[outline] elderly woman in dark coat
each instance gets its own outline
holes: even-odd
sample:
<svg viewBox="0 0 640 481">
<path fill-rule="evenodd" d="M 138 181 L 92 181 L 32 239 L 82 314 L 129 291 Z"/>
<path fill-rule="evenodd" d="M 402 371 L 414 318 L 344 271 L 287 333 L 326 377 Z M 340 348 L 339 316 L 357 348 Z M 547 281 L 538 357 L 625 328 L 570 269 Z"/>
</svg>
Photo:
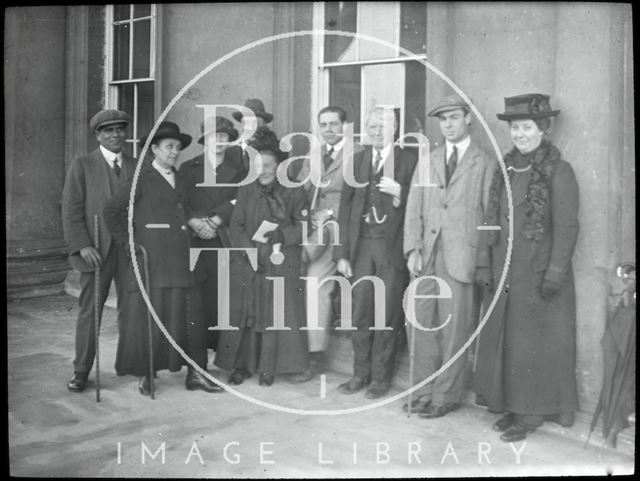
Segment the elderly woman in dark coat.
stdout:
<svg viewBox="0 0 640 481">
<path fill-rule="evenodd" d="M 253 372 L 260 372 L 259 385 L 271 386 L 276 374 L 304 372 L 309 366 L 307 332 L 300 329 L 305 325 L 305 310 L 301 262 L 302 222 L 307 196 L 302 188 L 288 188 L 280 184 L 276 177 L 277 166 L 282 154 L 271 141 L 253 145 L 262 157 L 262 172 L 256 182 L 240 187 L 229 227 L 230 238 L 233 248 L 257 248 L 257 266 L 252 266 L 245 252 L 231 252 L 231 276 L 230 325 L 238 330 L 221 330 L 215 362 L 218 367 L 232 371 L 229 382 L 238 385 Z M 264 243 L 252 239 L 264 220 L 277 224 L 277 228 L 266 235 L 268 241 Z M 278 282 L 284 282 L 282 291 L 273 288 Z M 277 328 L 279 314 L 284 327 Z M 274 323 L 274 307 L 277 315 Z"/>
<path fill-rule="evenodd" d="M 492 185 L 487 225 L 500 225 L 500 231 L 491 231 L 485 239 L 492 256 L 491 277 L 492 286 L 496 287 L 504 269 L 508 268 L 506 279 L 498 294 L 498 301 L 480 336 L 474 386 L 479 402 L 485 403 L 490 411 L 504 414 L 493 426 L 505 442 L 515 442 L 523 439 L 546 419 L 571 427 L 577 407 L 575 309 L 575 294 L 571 261 L 578 233 L 578 186 L 571 165 L 563 159 L 559 150 L 542 135 L 549 130 L 551 118 L 560 112 L 550 108 L 548 95 L 528 94 L 505 99 L 505 112 L 497 117 L 509 122 L 514 148 L 504 156 L 513 200 L 513 244 L 510 264 L 505 267 L 509 228 L 509 202 L 502 171 L 497 171 Z"/>
<path fill-rule="evenodd" d="M 158 318 L 178 345 L 205 371 L 207 366 L 206 329 L 201 314 L 200 295 L 189 267 L 190 234 L 187 226 L 190 222 L 189 191 L 191 186 L 175 169 L 180 151 L 191 143 L 191 136 L 181 133 L 176 123 L 165 121 L 160 124 L 150 144 L 154 160 L 142 166 L 135 191 L 133 219 L 135 243 L 143 246 L 148 254 L 149 279 L 144 279 L 145 287 Z M 150 395 L 149 346 L 146 305 L 130 266 L 127 303 L 128 321 L 119 340 L 116 363 L 117 375 L 134 375 L 139 377 L 139 392 L 144 395 Z M 131 181 L 106 204 L 104 211 L 105 222 L 114 239 L 124 245 L 128 244 L 127 212 L 132 185 Z M 179 371 L 186 362 L 178 351 L 174 349 L 154 322 L 152 326 L 154 370 Z M 219 392 L 223 389 L 189 366 L 185 384 L 188 390 L 200 389 L 209 392 Z M 142 257 L 139 253 L 137 259 L 143 276 Z"/>
</svg>

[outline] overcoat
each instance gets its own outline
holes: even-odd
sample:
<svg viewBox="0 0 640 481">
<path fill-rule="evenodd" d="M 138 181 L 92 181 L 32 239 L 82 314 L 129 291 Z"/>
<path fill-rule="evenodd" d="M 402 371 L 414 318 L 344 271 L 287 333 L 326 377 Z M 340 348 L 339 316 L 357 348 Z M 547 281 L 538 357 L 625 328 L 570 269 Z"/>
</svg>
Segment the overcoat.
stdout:
<svg viewBox="0 0 640 481">
<path fill-rule="evenodd" d="M 538 155 L 552 155 L 551 164 L 553 168 L 548 185 L 549 199 L 544 205 L 542 226 L 543 230 L 540 238 L 525 236 L 530 182 L 534 174 L 533 169 L 512 175 L 511 182 L 513 205 L 513 247 L 510 263 L 505 265 L 508 245 L 509 221 L 508 200 L 504 184 L 499 193 L 498 224 L 501 228 L 495 243 L 491 248 L 493 282 L 499 291 L 489 293 L 483 304 L 487 306 L 496 294 L 498 300 L 479 337 L 476 370 L 474 376 L 474 389 L 487 404 L 490 411 L 537 415 L 571 414 L 577 410 L 575 293 L 571 261 L 578 233 L 578 214 L 579 198 L 578 187 L 571 164 L 562 160 L 556 148 L 545 142 L 539 149 Z M 561 284 L 560 292 L 548 302 L 541 297 L 541 286 L 545 279 Z M 508 269 L 504 284 L 497 286 L 505 268 Z"/>
<path fill-rule="evenodd" d="M 82 272 L 90 272 L 95 270 L 83 260 L 79 254 L 80 250 L 85 247 L 94 246 L 94 215 L 98 214 L 100 236 L 99 251 L 102 259 L 106 258 L 112 242 L 112 237 L 106 226 L 103 216 L 103 209 L 108 200 L 115 194 L 109 181 L 109 167 L 102 154 L 99 147 L 92 152 L 77 158 L 71 165 L 66 175 L 62 201 L 62 218 L 65 236 L 70 256 L 70 263 L 73 268 Z M 135 160 L 123 152 L 121 178 L 124 180 L 132 178 L 135 168 Z"/>
<path fill-rule="evenodd" d="M 230 325 L 238 330 L 222 330 L 214 363 L 219 367 L 229 370 L 234 369 L 241 338 L 246 328 L 251 328 L 252 333 L 265 332 L 267 328 L 274 325 L 274 307 L 283 315 L 285 330 L 276 330 L 275 374 L 305 371 L 308 366 L 308 349 L 307 332 L 300 329 L 306 325 L 302 273 L 301 251 L 303 210 L 307 208 L 306 196 L 303 187 L 289 189 L 276 183 L 273 190 L 282 203 L 282 211 L 276 214 L 269 206 L 268 195 L 257 182 L 238 188 L 237 202 L 232 213 L 229 230 L 233 248 L 258 248 L 257 273 L 253 268 L 244 252 L 232 252 L 230 266 Z M 284 237 L 281 250 L 285 260 L 279 265 L 269 262 L 272 246 L 255 242 L 251 238 L 265 219 L 278 223 Z M 274 282 L 284 282 L 283 297 L 274 298 Z M 258 370 L 257 359 L 250 357 L 248 365 L 250 371 Z M 255 357 L 255 350 L 252 346 L 251 355 Z"/>
</svg>

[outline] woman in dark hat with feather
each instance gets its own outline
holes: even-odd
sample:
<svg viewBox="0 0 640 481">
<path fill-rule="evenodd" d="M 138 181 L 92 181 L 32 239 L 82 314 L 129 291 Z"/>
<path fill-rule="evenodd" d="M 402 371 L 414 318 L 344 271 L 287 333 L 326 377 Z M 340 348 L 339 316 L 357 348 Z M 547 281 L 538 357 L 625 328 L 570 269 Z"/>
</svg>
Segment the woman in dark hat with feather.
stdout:
<svg viewBox="0 0 640 481">
<path fill-rule="evenodd" d="M 133 218 L 135 243 L 143 246 L 148 254 L 149 279 L 145 279 L 145 287 L 158 318 L 181 348 L 205 371 L 207 366 L 206 335 L 200 307 L 201 299 L 189 266 L 190 233 L 187 225 L 190 218 L 189 195 L 190 184 L 175 170 L 180 151 L 191 143 L 191 137 L 181 132 L 176 123 L 165 121 L 159 125 L 150 143 L 153 161 L 143 165 L 136 185 Z M 131 268 L 130 269 L 127 324 L 119 341 L 116 363 L 117 375 L 134 375 L 139 377 L 139 392 L 144 395 L 150 395 L 149 348 L 146 305 Z M 104 210 L 104 219 L 115 240 L 126 246 L 129 242 L 127 214 L 132 181 L 109 201 Z M 186 362 L 172 346 L 154 322 L 152 327 L 154 370 L 180 371 Z M 209 392 L 219 392 L 223 389 L 189 365 L 185 385 L 188 390 L 200 389 Z M 137 254 L 141 274 L 144 275 L 141 254 Z M 140 141 L 146 143 L 146 137 Z"/>
<path fill-rule="evenodd" d="M 221 332 L 215 363 L 218 367 L 231 371 L 229 384 L 240 384 L 253 373 L 259 373 L 259 385 L 269 386 L 273 383 L 275 375 L 302 372 L 309 368 L 307 333 L 301 329 L 306 323 L 301 261 L 302 222 L 307 200 L 303 187 L 287 188 L 278 182 L 276 174 L 278 164 L 285 157 L 278 147 L 277 137 L 269 130 L 259 130 L 250 145 L 261 154 L 262 171 L 257 181 L 238 189 L 237 202 L 233 211 L 229 227 L 231 241 L 234 248 L 257 248 L 257 264 L 255 271 L 245 252 L 231 252 L 230 325 L 239 330 L 226 330 Z M 273 222 L 278 227 L 266 234 L 266 243 L 253 239 L 263 221 Z M 277 312 L 283 313 L 284 329 L 268 329 L 274 325 L 274 303 Z M 284 282 L 283 298 L 274 299 L 274 278 Z"/>
<path fill-rule="evenodd" d="M 546 420 L 555 421 L 564 426 L 572 426 L 577 407 L 575 294 L 571 261 L 578 233 L 578 186 L 571 165 L 563 159 L 561 153 L 545 136 L 550 130 L 551 120 L 560 111 L 551 109 L 548 96 L 540 94 L 526 94 L 505 99 L 505 111 L 497 117 L 508 122 L 514 147 L 504 156 L 513 203 L 513 233 L 511 258 L 505 282 L 498 293 L 492 292 L 502 275 L 507 254 L 509 229 L 509 201 L 504 177 L 500 169 L 496 172 L 491 188 L 487 225 L 500 225 L 500 231 L 490 231 L 482 242 L 492 257 L 491 274 L 483 277 L 491 280 L 489 296 L 498 295 L 498 300 L 480 336 L 474 382 L 479 403 L 487 404 L 489 411 L 504 414 L 493 426 L 505 442 L 519 442 Z"/>
</svg>

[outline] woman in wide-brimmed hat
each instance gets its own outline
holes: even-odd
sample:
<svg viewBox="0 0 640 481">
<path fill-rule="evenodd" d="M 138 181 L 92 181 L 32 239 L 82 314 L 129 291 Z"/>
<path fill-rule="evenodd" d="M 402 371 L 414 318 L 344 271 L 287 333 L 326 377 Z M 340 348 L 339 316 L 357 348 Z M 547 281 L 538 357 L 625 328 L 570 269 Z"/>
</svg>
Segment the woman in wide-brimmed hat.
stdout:
<svg viewBox="0 0 640 481">
<path fill-rule="evenodd" d="M 233 252 L 231 260 L 231 282 L 230 321 L 235 330 L 222 331 L 215 360 L 216 366 L 232 371 L 228 383 L 240 384 L 254 372 L 259 373 L 259 385 L 269 386 L 273 383 L 275 375 L 304 372 L 309 366 L 307 334 L 301 327 L 306 326 L 301 261 L 302 224 L 307 196 L 303 188 L 287 188 L 278 182 L 276 174 L 278 163 L 285 157 L 278 149 L 276 135 L 265 131 L 253 146 L 261 155 L 262 171 L 257 181 L 238 188 L 237 202 L 232 214 L 229 229 L 233 248 L 257 248 L 257 267 L 255 271 L 245 253 Z M 254 238 L 264 220 L 276 224 L 277 228 L 267 233 L 265 239 Z M 274 323 L 274 304 L 276 312 L 283 314 L 281 329 L 269 329 Z M 282 281 L 285 288 L 281 291 L 274 288 L 277 281 Z M 274 290 L 283 296 L 274 299 Z"/>
<path fill-rule="evenodd" d="M 195 157 L 184 162 L 180 166 L 179 171 L 193 186 L 199 186 L 191 190 L 190 206 L 194 217 L 190 220 L 190 224 L 198 236 L 193 237 L 191 246 L 199 248 L 215 248 L 230 247 L 227 230 L 237 193 L 237 187 L 210 184 L 204 185 L 210 177 L 205 172 L 215 173 L 215 184 L 236 184 L 244 179 L 247 174 L 243 164 L 243 152 L 240 146 L 227 144 L 237 140 L 238 132 L 227 118 L 217 116 L 201 123 L 201 135 L 197 142 L 203 145 L 206 153 L 201 153 Z M 202 251 L 194 270 L 195 277 L 202 295 L 202 314 L 208 328 L 216 326 L 218 322 L 218 272 L 217 251 Z M 217 346 L 219 331 L 207 329 L 207 346 L 215 350 Z"/>
<path fill-rule="evenodd" d="M 508 268 L 506 279 L 498 292 L 490 292 L 491 296 L 498 295 L 498 301 L 480 335 L 474 385 L 480 403 L 486 404 L 489 410 L 503 415 L 493 426 L 504 441 L 515 442 L 523 439 L 546 419 L 571 427 L 577 409 L 575 309 L 575 295 L 571 260 L 578 233 L 578 186 L 571 165 L 563 159 L 559 150 L 546 138 L 551 126 L 551 118 L 560 113 L 550 108 L 549 96 L 540 94 L 525 94 L 505 99 L 505 111 L 497 117 L 508 122 L 512 141 L 515 147 L 504 156 L 513 203 L 513 240 L 510 264 L 506 266 L 509 229 L 509 199 L 504 176 L 499 168 L 491 186 L 487 225 L 500 226 L 500 230 L 490 232 L 484 239 L 492 257 L 491 279 L 495 289 L 504 269 Z"/>
<path fill-rule="evenodd" d="M 149 279 L 145 279 L 145 287 L 155 311 L 171 336 L 201 368 L 206 370 L 207 356 L 205 341 L 206 330 L 200 315 L 200 296 L 189 268 L 190 233 L 187 225 L 190 218 L 189 195 L 190 184 L 175 170 L 180 151 L 191 143 L 191 137 L 181 132 L 175 122 L 161 122 L 150 143 L 153 161 L 144 165 L 136 184 L 133 217 L 135 243 L 143 246 L 148 254 Z M 150 394 L 149 349 L 146 307 L 131 268 L 127 303 L 128 323 L 119 341 L 116 362 L 117 375 L 134 375 L 139 377 L 139 392 L 144 395 Z M 106 223 L 115 240 L 128 246 L 127 213 L 131 182 L 107 203 L 104 213 Z M 155 371 L 166 370 L 179 371 L 186 362 L 170 344 L 158 327 L 153 322 L 153 354 Z M 210 392 L 222 391 L 220 387 L 189 366 L 185 383 L 188 390 L 200 389 Z M 142 256 L 138 253 L 137 258 L 141 267 Z M 147 136 L 140 141 L 146 142 Z"/>
</svg>

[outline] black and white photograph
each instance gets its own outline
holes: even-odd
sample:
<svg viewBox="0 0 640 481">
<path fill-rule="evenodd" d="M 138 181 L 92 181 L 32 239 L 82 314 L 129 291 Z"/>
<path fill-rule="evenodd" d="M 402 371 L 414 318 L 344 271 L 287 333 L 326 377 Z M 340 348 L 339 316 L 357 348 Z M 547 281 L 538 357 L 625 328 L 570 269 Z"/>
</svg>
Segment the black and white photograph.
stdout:
<svg viewBox="0 0 640 481">
<path fill-rule="evenodd" d="M 4 102 L 7 322 L 8 474 L 14 477 L 95 478 L 415 478 L 633 475 L 635 470 L 636 288 L 636 191 L 633 9 L 630 2 L 356 2 L 233 2 L 16 5 L 4 7 Z"/>
</svg>

